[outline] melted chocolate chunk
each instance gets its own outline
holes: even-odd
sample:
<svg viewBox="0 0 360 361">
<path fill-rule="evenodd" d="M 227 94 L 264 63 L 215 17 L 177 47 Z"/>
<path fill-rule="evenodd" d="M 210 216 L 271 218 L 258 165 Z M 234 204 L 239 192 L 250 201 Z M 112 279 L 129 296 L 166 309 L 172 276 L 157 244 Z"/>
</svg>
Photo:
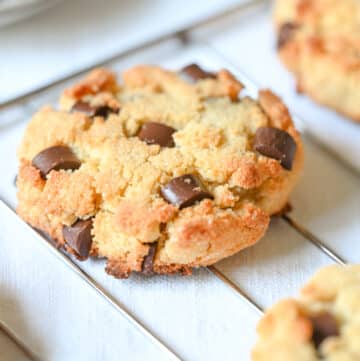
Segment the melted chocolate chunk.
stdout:
<svg viewBox="0 0 360 361">
<path fill-rule="evenodd" d="M 70 170 L 78 169 L 81 165 L 81 163 L 69 147 L 65 146 L 53 146 L 42 151 L 35 156 L 32 161 L 33 166 L 40 170 L 42 176 L 44 177 L 52 170 L 56 170 L 65 169 L 63 170 L 72 169 Z"/>
<path fill-rule="evenodd" d="M 165 200 L 174 205 L 180 207 L 178 208 L 183 208 L 191 206 L 197 202 L 202 200 L 206 198 L 213 199 L 213 197 L 206 189 L 199 179 L 195 175 L 187 174 L 173 179 L 167 184 L 161 188 L 161 194 Z"/>
<path fill-rule="evenodd" d="M 294 35 L 295 31 L 300 27 L 297 24 L 289 22 L 282 24 L 279 31 L 277 45 L 278 49 L 280 49 L 289 42 Z"/>
<path fill-rule="evenodd" d="M 82 101 L 81 100 L 76 103 L 73 106 L 71 110 L 73 112 L 80 112 L 85 114 L 90 117 L 95 117 L 97 116 L 106 118 L 112 113 L 118 114 L 120 110 L 119 108 L 112 108 L 106 105 L 99 106 L 95 107 L 96 106 L 91 106 L 88 102 Z"/>
<path fill-rule="evenodd" d="M 116 114 L 118 114 L 120 110 L 119 108 L 112 108 L 106 105 L 104 105 L 96 108 L 95 115 L 93 116 L 98 116 L 100 117 L 107 118 L 111 113 Z"/>
<path fill-rule="evenodd" d="M 153 273 L 153 265 L 157 247 L 157 243 L 152 243 L 154 244 L 150 244 L 149 251 L 147 255 L 145 257 L 142 266 L 142 273 L 148 275 L 154 274 Z"/>
<path fill-rule="evenodd" d="M 268 127 L 259 127 L 256 132 L 253 145 L 253 149 L 266 156 L 279 160 L 281 165 L 288 170 L 292 170 L 292 165 L 296 151 L 296 143 L 292 137 L 286 132 L 276 128 Z"/>
<path fill-rule="evenodd" d="M 325 339 L 329 337 L 334 337 L 339 335 L 339 331 L 338 327 L 337 322 L 333 315 L 328 312 L 324 312 L 317 315 L 311 317 L 311 321 L 313 326 L 313 332 L 312 339 L 317 349 Z"/>
<path fill-rule="evenodd" d="M 216 78 L 216 74 L 209 72 L 208 72 L 204 70 L 196 64 L 191 64 L 181 69 L 180 73 L 184 78 L 187 81 L 192 82 L 196 82 L 196 81 L 210 78 L 214 79 Z"/>
<path fill-rule="evenodd" d="M 64 226 L 62 232 L 65 240 L 69 247 L 76 251 L 79 256 L 83 258 L 87 258 L 91 249 L 92 239 L 91 231 L 92 227 L 92 219 L 88 220 L 79 220 L 71 226 Z"/>
<path fill-rule="evenodd" d="M 176 130 L 173 128 L 160 123 L 152 122 L 147 123 L 143 124 L 138 134 L 138 138 L 150 145 L 153 144 L 157 144 L 163 147 L 174 147 L 175 145 L 172 135 Z"/>
</svg>

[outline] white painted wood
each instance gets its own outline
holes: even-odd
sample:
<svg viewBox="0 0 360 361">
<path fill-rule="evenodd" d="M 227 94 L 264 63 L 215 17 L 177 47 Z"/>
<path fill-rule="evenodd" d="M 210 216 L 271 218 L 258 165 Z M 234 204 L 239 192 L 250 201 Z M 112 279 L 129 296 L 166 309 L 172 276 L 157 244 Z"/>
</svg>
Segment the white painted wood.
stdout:
<svg viewBox="0 0 360 361">
<path fill-rule="evenodd" d="M 110 0 L 102 1 L 80 0 L 62 1 L 55 7 L 24 22 L 6 28 L 2 28 L 0 34 L 0 79 L 0 102 L 4 100 L 49 82 L 49 80 L 60 78 L 74 71 L 90 65 L 136 44 L 156 37 L 164 33 L 187 25 L 244 1 L 245 0 L 227 0 L 217 1 L 199 0 L 192 2 L 191 6 L 187 6 L 180 0 L 154 0 L 150 1 L 144 0 Z M 26 66 L 23 65 L 26 58 Z"/>
<path fill-rule="evenodd" d="M 320 267 L 333 263 L 330 259 L 293 230 L 282 219 L 274 219 L 269 230 L 264 238 L 255 246 L 219 263 L 217 267 L 238 284 L 262 306 L 268 307 L 280 299 L 296 295 L 306 280 Z"/>
<path fill-rule="evenodd" d="M 358 246 L 360 241 L 360 179 L 347 169 L 341 166 L 338 161 L 333 159 L 322 149 L 313 144 L 306 142 L 306 158 L 304 175 L 299 185 L 296 189 L 292 197 L 292 201 L 294 205 L 294 211 L 291 215 L 320 238 L 323 242 L 329 246 L 347 261 L 354 263 L 360 263 L 360 250 Z"/>
</svg>

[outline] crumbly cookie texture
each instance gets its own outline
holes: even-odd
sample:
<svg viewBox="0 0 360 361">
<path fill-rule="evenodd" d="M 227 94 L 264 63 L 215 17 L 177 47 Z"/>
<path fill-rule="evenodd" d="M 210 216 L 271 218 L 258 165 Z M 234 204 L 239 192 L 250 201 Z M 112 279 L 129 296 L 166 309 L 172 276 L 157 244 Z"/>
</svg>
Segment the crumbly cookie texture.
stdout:
<svg viewBox="0 0 360 361">
<path fill-rule="evenodd" d="M 89 256 L 107 258 L 107 272 L 122 279 L 134 271 L 190 274 L 192 268 L 211 264 L 254 244 L 264 235 L 269 223 L 269 217 L 283 209 L 302 169 L 303 153 L 300 137 L 293 124 L 288 111 L 280 99 L 268 90 L 261 91 L 258 100 L 237 96 L 244 86 L 225 69 L 215 73 L 208 73 L 193 65 L 182 72 L 171 72 L 155 66 L 137 66 L 123 73 L 122 83 L 118 83 L 115 74 L 105 69 L 96 69 L 83 80 L 64 92 L 60 100 L 60 111 L 45 106 L 30 121 L 18 150 L 20 166 L 17 182 L 18 192 L 18 213 L 31 225 L 45 232 L 61 246 L 82 260 Z M 260 128 L 265 128 L 264 134 L 258 135 L 259 151 L 254 150 L 254 138 Z"/>
<path fill-rule="evenodd" d="M 360 265 L 343 266 L 333 265 L 324 268 L 317 273 L 303 289 L 299 299 L 290 299 L 282 301 L 267 311 L 264 317 L 259 323 L 258 330 L 259 339 L 253 351 L 252 361 L 314 361 L 318 360 L 329 361 L 360 361 Z"/>
<path fill-rule="evenodd" d="M 298 90 L 306 93 L 320 103 L 330 107 L 356 121 L 360 121 L 360 1 L 354 0 L 276 0 L 274 15 L 276 25 L 278 32 L 278 51 L 284 63 L 296 77 Z"/>
</svg>

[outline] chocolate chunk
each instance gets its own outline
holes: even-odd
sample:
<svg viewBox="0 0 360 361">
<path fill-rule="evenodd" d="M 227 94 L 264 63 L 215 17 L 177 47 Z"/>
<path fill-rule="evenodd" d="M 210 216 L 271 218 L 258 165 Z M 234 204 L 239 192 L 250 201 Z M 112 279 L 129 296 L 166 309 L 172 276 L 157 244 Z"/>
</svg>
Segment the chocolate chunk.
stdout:
<svg viewBox="0 0 360 361">
<path fill-rule="evenodd" d="M 85 114 L 90 117 L 93 117 L 98 116 L 106 118 L 108 117 L 110 113 L 115 113 L 115 114 L 119 113 L 120 109 L 118 108 L 112 108 L 106 105 L 98 106 L 99 107 L 91 106 L 88 102 L 82 101 L 81 100 L 76 103 L 73 106 L 71 110 L 73 112 L 80 112 Z"/>
<path fill-rule="evenodd" d="M 299 27 L 297 24 L 289 22 L 282 24 L 279 31 L 277 45 L 278 49 L 281 49 L 284 45 L 290 41 L 293 36 L 295 32 Z"/>
<path fill-rule="evenodd" d="M 196 64 L 191 64 L 181 69 L 180 73 L 184 78 L 187 81 L 192 82 L 196 82 L 196 81 L 210 78 L 214 79 L 216 78 L 216 74 L 209 72 L 208 72 L 204 70 Z"/>
<path fill-rule="evenodd" d="M 107 118 L 111 113 L 118 114 L 120 110 L 119 108 L 112 108 L 106 105 L 104 105 L 96 108 L 94 117 L 95 116 L 99 116 L 100 117 Z"/>
<path fill-rule="evenodd" d="M 33 166 L 34 166 L 40 170 L 42 176 L 44 177 L 52 170 L 56 170 L 65 169 L 63 170 L 72 169 L 72 170 L 77 169 L 81 166 L 81 163 L 69 147 L 65 146 L 53 146 L 42 151 L 35 156 L 32 161 Z"/>
<path fill-rule="evenodd" d="M 83 258 L 87 258 L 91 249 L 92 239 L 91 231 L 92 227 L 92 220 L 90 219 L 88 220 L 79 220 L 71 226 L 64 226 L 62 231 L 64 239 L 68 245 L 74 250 L 75 250 L 78 255 Z"/>
<path fill-rule="evenodd" d="M 337 322 L 333 315 L 328 312 L 323 312 L 319 314 L 311 317 L 312 327 L 313 325 L 313 332 L 312 339 L 317 349 L 325 339 L 329 337 L 334 337 L 339 335 L 339 331 L 338 327 Z"/>
<path fill-rule="evenodd" d="M 148 144 L 157 144 L 163 147 L 174 147 L 175 145 L 172 135 L 176 130 L 173 128 L 160 123 L 152 122 L 147 123 L 143 124 L 138 135 L 140 139 Z"/>
<path fill-rule="evenodd" d="M 154 274 L 153 273 L 153 265 L 157 247 L 157 243 L 152 243 L 150 245 L 148 254 L 145 257 L 142 266 L 142 273 L 148 275 Z"/>
<path fill-rule="evenodd" d="M 268 127 L 259 127 L 256 132 L 253 145 L 253 149 L 266 156 L 279 160 L 281 165 L 287 170 L 291 170 L 293 161 L 296 151 L 296 143 L 292 137 L 286 132 L 276 128 Z"/>
<path fill-rule="evenodd" d="M 170 203 L 180 208 L 184 208 L 193 205 L 195 202 L 200 201 L 206 198 L 213 199 L 213 197 L 206 189 L 199 179 L 195 175 L 187 174 L 173 179 L 167 184 L 161 188 L 161 195 Z"/>
</svg>

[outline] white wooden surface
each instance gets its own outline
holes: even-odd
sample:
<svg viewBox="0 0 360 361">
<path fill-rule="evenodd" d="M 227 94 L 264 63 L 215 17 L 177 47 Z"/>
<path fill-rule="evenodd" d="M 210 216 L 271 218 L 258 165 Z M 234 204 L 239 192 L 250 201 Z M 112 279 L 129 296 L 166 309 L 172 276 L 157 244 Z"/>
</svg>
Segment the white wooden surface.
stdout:
<svg viewBox="0 0 360 361">
<path fill-rule="evenodd" d="M 34 233 L 29 233 L 26 226 L 0 206 L 0 318 L 6 321 L 23 339 L 35 351 L 45 360 L 169 360 L 169 355 L 160 350 L 122 318 L 44 247 Z M 255 327 L 258 317 L 234 292 L 205 270 L 197 271 L 193 277 L 157 277 L 149 279 L 134 277 L 123 282 L 104 275 L 102 261 L 90 261 L 81 265 L 133 314 L 141 320 L 182 358 L 188 360 L 248 360 L 250 348 L 255 338 Z M 360 199 L 359 178 L 341 165 L 315 144 L 305 141 L 307 157 L 304 176 L 293 196 L 294 217 L 309 228 L 349 261 L 360 262 L 360 253 L 357 247 L 359 239 Z M 302 283 L 319 267 L 332 262 L 329 258 L 278 218 L 272 222 L 269 232 L 258 245 L 220 263 L 218 267 L 261 305 L 267 306 L 282 297 L 294 294 Z M 159 62 L 174 68 L 193 60 L 214 69 L 228 65 L 219 56 L 203 48 L 181 49 L 175 44 L 169 44 L 115 65 L 119 70 L 137 62 Z M 0 180 L 0 196 L 13 205 L 15 199 L 12 181 L 16 171 L 15 149 L 25 125 L 24 121 L 0 127 L 0 166 L 3 171 Z M 256 73 L 264 68 L 264 58 L 270 63 L 275 61 L 268 46 L 267 58 L 263 56 L 249 65 L 249 55 L 239 44 L 248 44 L 236 31 L 225 27 L 211 36 L 213 46 L 221 50 L 247 73 Z M 280 90 L 280 84 L 273 80 L 286 77 L 285 72 L 261 78 L 263 84 L 271 84 Z M 5 119 L 24 119 L 20 110 L 12 110 Z M 286 95 L 296 105 L 297 97 Z M 43 97 L 35 103 L 45 102 Z"/>
<path fill-rule="evenodd" d="M 55 79 L 94 63 L 132 46 L 136 43 L 143 42 L 167 32 L 190 24 L 195 21 L 207 17 L 231 6 L 248 1 L 249 0 L 199 0 L 192 2 L 190 6 L 186 6 L 182 0 L 120 0 L 108 0 L 104 1 L 92 0 L 64 0 L 53 8 L 30 19 L 7 27 L 0 30 L 0 94 L 0 102 Z"/>
</svg>

